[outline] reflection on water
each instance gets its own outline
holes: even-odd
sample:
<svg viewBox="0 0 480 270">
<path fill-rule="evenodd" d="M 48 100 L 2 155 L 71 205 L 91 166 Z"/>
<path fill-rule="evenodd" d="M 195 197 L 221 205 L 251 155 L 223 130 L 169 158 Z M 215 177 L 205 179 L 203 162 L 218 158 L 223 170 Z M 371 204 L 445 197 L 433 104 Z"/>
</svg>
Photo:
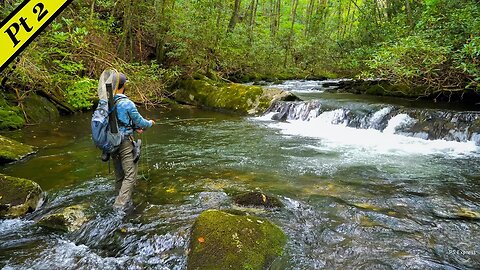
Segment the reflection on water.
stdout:
<svg viewBox="0 0 480 270">
<path fill-rule="evenodd" d="M 63 119 L 62 123 L 30 127 L 17 134 L 17 138 L 36 146 L 40 150 L 28 160 L 0 168 L 2 173 L 29 178 L 38 182 L 48 194 L 48 200 L 42 209 L 21 220 L 0 220 L 0 267 L 7 269 L 185 269 L 189 232 L 196 216 L 207 208 L 232 208 L 230 195 L 241 191 L 258 189 L 277 196 L 284 202 L 286 208 L 274 211 L 260 211 L 255 214 L 269 218 L 283 229 L 289 237 L 285 256 L 275 264 L 278 269 L 475 269 L 480 265 L 479 220 L 475 213 L 480 212 L 480 175 L 477 168 L 478 150 L 475 146 L 464 147 L 463 143 L 448 143 L 448 147 L 441 147 L 421 139 L 379 132 L 371 134 L 359 129 L 318 123 L 322 128 L 315 131 L 294 127 L 295 123 L 281 123 L 196 110 L 188 108 L 143 112 L 161 123 L 143 135 L 143 155 L 140 165 L 140 178 L 134 195 L 135 209 L 125 215 L 117 215 L 111 208 L 114 196 L 112 174 L 108 174 L 108 164 L 99 162 L 99 152 L 91 144 L 88 114 Z M 94 218 L 78 232 L 69 234 L 54 233 L 36 226 L 34 222 L 44 215 L 62 207 L 87 201 Z M 170 121 L 191 118 L 203 118 L 198 120 Z M 386 137 L 392 140 L 385 144 Z"/>
</svg>

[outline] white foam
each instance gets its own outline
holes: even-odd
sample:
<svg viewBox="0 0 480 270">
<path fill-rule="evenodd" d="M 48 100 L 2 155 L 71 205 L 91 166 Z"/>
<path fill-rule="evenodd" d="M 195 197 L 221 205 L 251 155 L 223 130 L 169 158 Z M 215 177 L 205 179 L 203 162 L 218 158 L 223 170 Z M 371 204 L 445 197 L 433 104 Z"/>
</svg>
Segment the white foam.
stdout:
<svg viewBox="0 0 480 270">
<path fill-rule="evenodd" d="M 370 119 L 369 122 L 370 127 L 374 128 L 381 123 L 381 122 L 392 110 L 392 108 L 390 107 L 386 107 L 374 113 Z"/>
<path fill-rule="evenodd" d="M 342 124 L 346 125 L 348 124 L 347 120 L 345 116 L 346 112 L 342 109 L 339 109 L 331 111 L 327 111 L 321 114 L 317 117 L 309 120 L 311 120 L 313 124 L 314 123 L 325 125 L 333 124 L 337 125 L 338 124 Z"/>
<path fill-rule="evenodd" d="M 383 133 L 388 134 L 394 134 L 399 130 L 408 127 L 412 125 L 417 121 L 409 116 L 410 115 L 404 114 L 399 114 L 389 120 L 387 126 L 383 132 Z"/>
<path fill-rule="evenodd" d="M 250 119 L 254 119 L 260 121 L 271 121 L 273 116 L 277 113 L 275 112 L 271 112 L 266 114 L 265 114 L 261 116 L 252 118 Z"/>
<path fill-rule="evenodd" d="M 427 140 L 420 138 L 405 136 L 401 134 L 395 134 L 395 131 L 404 126 L 412 124 L 413 119 L 406 115 L 399 115 L 391 119 L 387 128 L 384 132 L 373 129 L 359 129 L 348 127 L 346 122 L 343 117 L 344 111 L 340 109 L 323 113 L 316 118 L 306 121 L 297 120 L 286 122 L 272 122 L 266 125 L 273 128 L 279 129 L 282 134 L 289 136 L 303 136 L 319 139 L 320 146 L 325 150 L 331 151 L 352 152 L 360 152 L 365 155 L 372 154 L 374 157 L 376 154 L 395 155 L 449 155 L 454 156 L 475 155 L 479 154 L 479 150 L 473 141 L 461 142 L 441 140 Z"/>
<path fill-rule="evenodd" d="M 20 219 L 16 218 L 18 219 L 12 219 L 0 220 L 0 231 L 1 233 L 5 233 L 13 231 L 18 231 L 19 229 L 32 224 L 34 223 L 33 221 L 29 221 Z"/>
</svg>

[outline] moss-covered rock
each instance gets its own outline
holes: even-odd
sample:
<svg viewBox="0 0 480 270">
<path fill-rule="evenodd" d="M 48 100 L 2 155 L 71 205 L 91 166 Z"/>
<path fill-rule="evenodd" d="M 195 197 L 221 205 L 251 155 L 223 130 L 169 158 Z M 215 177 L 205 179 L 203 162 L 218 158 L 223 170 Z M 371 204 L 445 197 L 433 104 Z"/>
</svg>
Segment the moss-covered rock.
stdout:
<svg viewBox="0 0 480 270">
<path fill-rule="evenodd" d="M 33 211 L 43 202 L 43 192 L 38 184 L 30 180 L 8 176 L 0 174 L 0 217 L 16 218 Z"/>
<path fill-rule="evenodd" d="M 190 253 L 188 257 L 188 264 L 187 269 L 194 270 L 199 269 L 206 270 L 219 269 L 217 270 L 236 269 L 266 269 L 274 259 L 282 254 L 284 246 L 286 242 L 286 236 L 278 227 L 265 219 L 249 216 L 239 216 L 217 210 L 207 210 L 198 217 L 192 229 L 190 244 Z"/>
<path fill-rule="evenodd" d="M 256 114 L 263 113 L 271 104 L 274 100 L 299 100 L 296 96 L 291 93 L 277 89 L 267 89 L 257 86 L 250 86 L 233 83 L 225 83 L 212 80 L 206 77 L 198 78 L 198 75 L 196 79 L 192 78 L 185 80 L 180 83 L 179 88 L 175 93 L 175 99 L 180 102 L 193 105 L 218 109 L 237 112 L 244 114 Z"/>
<path fill-rule="evenodd" d="M 0 146 L 1 144 L 0 153 L 0 164 L 5 163 L 16 161 L 20 160 L 21 159 L 30 154 L 34 153 L 34 151 L 33 147 L 10 139 L 2 136 L 0 136 Z"/>
<path fill-rule="evenodd" d="M 39 96 L 35 94 L 30 94 L 23 102 L 24 109 L 26 114 L 29 121 L 35 123 L 46 122 L 57 119 L 60 115 L 58 110 L 56 106 L 47 99 L 43 97 Z"/>
<path fill-rule="evenodd" d="M 11 104 L 4 98 L 0 95 L 0 130 L 3 129 L 17 129 L 21 127 L 25 124 L 25 121 L 22 115 L 21 111 L 18 107 Z"/>
<path fill-rule="evenodd" d="M 259 207 L 274 208 L 283 207 L 283 205 L 279 199 L 275 197 L 264 194 L 260 192 L 248 192 L 246 193 L 240 194 L 233 197 L 234 202 L 239 205 L 244 206 L 254 206 Z"/>
<path fill-rule="evenodd" d="M 39 220 L 38 223 L 40 226 L 55 230 L 67 232 L 72 232 L 80 229 L 82 225 L 89 221 L 90 217 L 86 212 L 89 204 L 81 204 L 67 207 L 46 216 Z"/>
<path fill-rule="evenodd" d="M 390 81 L 383 79 L 374 79 L 360 80 L 347 79 L 343 80 L 331 81 L 322 84 L 324 88 L 327 87 L 326 92 L 335 92 L 346 93 L 361 94 L 381 96 L 408 97 L 422 97 L 427 96 L 428 92 L 426 88 L 422 86 L 407 86 L 409 85 L 396 84 Z"/>
</svg>

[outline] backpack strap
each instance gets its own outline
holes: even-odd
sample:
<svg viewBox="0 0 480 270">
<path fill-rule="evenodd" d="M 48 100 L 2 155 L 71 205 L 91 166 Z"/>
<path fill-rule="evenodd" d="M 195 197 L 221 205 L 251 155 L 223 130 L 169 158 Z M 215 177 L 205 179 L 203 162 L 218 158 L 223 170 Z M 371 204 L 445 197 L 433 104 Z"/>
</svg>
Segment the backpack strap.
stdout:
<svg viewBox="0 0 480 270">
<path fill-rule="evenodd" d="M 127 113 L 130 120 L 128 124 L 123 123 L 120 119 L 117 118 L 117 121 L 121 123 L 124 126 L 128 128 L 134 128 L 133 125 L 133 121 L 130 116 L 128 112 Z M 118 104 L 118 102 L 124 99 L 129 99 L 126 97 L 120 97 L 116 100 L 115 100 L 114 104 L 115 104 L 113 109 L 112 107 L 112 112 L 114 109 L 115 111 Z"/>
</svg>

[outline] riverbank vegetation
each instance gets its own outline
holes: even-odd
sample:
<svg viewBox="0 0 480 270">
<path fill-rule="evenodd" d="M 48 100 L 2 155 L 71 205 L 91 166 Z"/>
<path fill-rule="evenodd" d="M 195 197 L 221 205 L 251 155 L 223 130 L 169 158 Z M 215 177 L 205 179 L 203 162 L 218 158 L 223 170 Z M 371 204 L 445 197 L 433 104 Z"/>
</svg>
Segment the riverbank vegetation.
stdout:
<svg viewBox="0 0 480 270">
<path fill-rule="evenodd" d="M 263 1 L 255 0 L 149 0 L 145 1 L 123 0 L 79 0 L 73 2 L 0 76 L 0 104 L 6 103 L 19 109 L 11 110 L 2 105 L 0 113 L 16 117 L 8 127 L 15 129 L 21 122 L 18 117 L 30 118 L 22 110 L 25 99 L 34 93 L 46 97 L 64 112 L 91 109 L 96 92 L 96 80 L 103 69 L 113 67 L 126 73 L 131 82 L 129 92 L 138 103 L 153 104 L 164 101 L 181 80 L 200 73 L 219 80 L 241 82 L 256 80 L 278 80 L 290 78 L 330 78 L 341 77 L 364 78 L 381 77 L 405 86 L 416 86 L 418 96 L 428 96 L 441 91 L 464 93 L 465 89 L 480 91 L 480 6 L 477 0 L 267 0 Z M 0 12 L 0 18 L 5 18 L 22 0 L 6 0 Z"/>
</svg>

